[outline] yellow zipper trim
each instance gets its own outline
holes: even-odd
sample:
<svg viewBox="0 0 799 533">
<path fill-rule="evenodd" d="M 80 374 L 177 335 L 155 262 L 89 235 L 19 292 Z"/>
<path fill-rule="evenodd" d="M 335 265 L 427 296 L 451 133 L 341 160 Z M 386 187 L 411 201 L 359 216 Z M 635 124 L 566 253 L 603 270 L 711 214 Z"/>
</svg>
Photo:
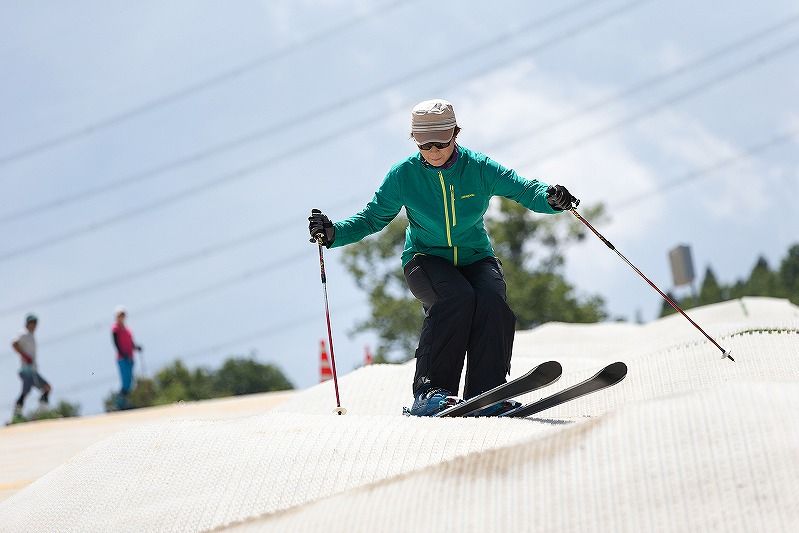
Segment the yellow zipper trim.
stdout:
<svg viewBox="0 0 799 533">
<path fill-rule="evenodd" d="M 449 217 L 449 212 L 447 200 L 446 195 L 446 188 L 442 172 L 439 170 L 439 175 L 443 198 L 443 203 L 445 215 L 446 234 L 448 246 L 452 246 L 450 226 Z"/>
<path fill-rule="evenodd" d="M 455 203 L 454 186 L 452 183 L 450 186 L 451 199 L 452 221 L 452 227 L 455 227 L 457 225 Z M 457 246 L 455 246 L 453 252 L 453 256 L 454 264 L 457 265 L 458 263 L 458 256 L 457 252 L 458 252 Z"/>
<path fill-rule="evenodd" d="M 453 227 L 457 225 L 456 219 L 455 200 L 454 189 L 454 185 L 450 184 L 451 199 L 452 221 L 452 225 Z"/>
</svg>

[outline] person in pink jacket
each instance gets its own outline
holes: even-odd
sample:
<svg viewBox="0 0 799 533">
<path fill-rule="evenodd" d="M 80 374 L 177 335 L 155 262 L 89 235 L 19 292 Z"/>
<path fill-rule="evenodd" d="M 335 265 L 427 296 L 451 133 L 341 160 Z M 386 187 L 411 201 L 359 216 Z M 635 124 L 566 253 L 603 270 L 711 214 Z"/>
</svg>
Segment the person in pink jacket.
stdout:
<svg viewBox="0 0 799 533">
<path fill-rule="evenodd" d="M 142 352 L 142 347 L 134 342 L 132 334 L 125 324 L 127 313 L 126 309 L 122 306 L 118 306 L 116 310 L 116 320 L 112 328 L 112 339 L 117 352 L 117 361 L 120 373 L 121 381 L 121 388 L 116 400 L 117 408 L 121 410 L 129 407 L 127 398 L 132 387 L 133 381 L 134 351 Z"/>
</svg>

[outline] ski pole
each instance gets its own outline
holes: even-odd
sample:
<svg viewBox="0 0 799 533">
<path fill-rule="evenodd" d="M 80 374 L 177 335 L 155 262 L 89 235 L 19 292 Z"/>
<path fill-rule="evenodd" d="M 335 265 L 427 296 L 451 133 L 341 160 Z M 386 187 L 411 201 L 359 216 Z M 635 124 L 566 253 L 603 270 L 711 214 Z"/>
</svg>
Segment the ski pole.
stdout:
<svg viewBox="0 0 799 533">
<path fill-rule="evenodd" d="M 142 373 L 145 378 L 149 377 L 148 376 L 147 368 L 146 367 L 145 360 L 143 354 L 143 352 L 140 348 L 139 353 L 139 358 L 141 362 Z"/>
<path fill-rule="evenodd" d="M 322 237 L 321 233 L 315 236 L 318 245 L 320 265 L 321 277 L 323 288 L 327 327 L 330 350 L 330 356 L 337 406 L 334 412 L 338 415 L 342 415 L 346 414 L 346 409 L 341 406 L 339 391 L 337 380 L 337 374 L 334 353 L 330 318 L 328 297 L 326 285 L 326 276 L 323 252 Z"/>
<path fill-rule="evenodd" d="M 651 281 L 635 266 L 610 242 L 602 235 L 585 219 L 576 211 L 576 207 L 580 204 L 578 199 L 575 206 L 570 209 L 573 215 L 590 229 L 606 246 L 612 250 L 637 273 L 655 290 L 659 293 L 662 298 L 673 308 L 681 314 L 709 340 L 714 345 L 722 352 L 722 359 L 728 358 L 734 362 L 731 352 L 724 349 L 693 320 L 675 302 Z"/>
</svg>

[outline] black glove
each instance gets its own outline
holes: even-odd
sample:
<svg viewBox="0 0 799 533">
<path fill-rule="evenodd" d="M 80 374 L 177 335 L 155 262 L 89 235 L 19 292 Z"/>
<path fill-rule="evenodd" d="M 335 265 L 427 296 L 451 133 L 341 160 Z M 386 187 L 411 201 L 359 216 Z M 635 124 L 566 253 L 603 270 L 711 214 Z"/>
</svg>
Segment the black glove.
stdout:
<svg viewBox="0 0 799 533">
<path fill-rule="evenodd" d="M 143 347 L 140 345 L 135 345 L 134 348 L 137 351 L 141 353 L 142 351 L 143 353 Z"/>
<path fill-rule="evenodd" d="M 547 201 L 552 208 L 563 211 L 565 210 L 569 210 L 579 205 L 580 200 L 576 198 L 562 185 L 557 185 L 553 186 L 549 186 L 547 190 Z"/>
<path fill-rule="evenodd" d="M 319 242 L 323 245 L 329 248 L 335 239 L 335 228 L 333 224 L 327 216 L 317 209 L 312 209 L 311 216 L 308 218 L 309 222 L 309 230 L 311 237 L 310 242 Z M 318 241 L 317 238 L 321 239 Z"/>
</svg>

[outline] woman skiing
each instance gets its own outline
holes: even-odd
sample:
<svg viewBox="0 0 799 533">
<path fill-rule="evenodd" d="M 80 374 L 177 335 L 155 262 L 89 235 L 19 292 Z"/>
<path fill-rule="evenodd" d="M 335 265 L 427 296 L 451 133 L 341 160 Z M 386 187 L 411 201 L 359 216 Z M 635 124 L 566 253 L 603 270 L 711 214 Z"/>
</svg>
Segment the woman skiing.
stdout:
<svg viewBox="0 0 799 533">
<path fill-rule="evenodd" d="M 422 101 L 412 109 L 411 135 L 419 151 L 391 168 L 370 202 L 358 214 L 334 224 L 320 210 L 313 210 L 309 220 L 311 239 L 329 248 L 354 243 L 388 226 L 404 205 L 409 223 L 402 259 L 404 273 L 409 289 L 423 305 L 425 316 L 416 353 L 416 370 L 412 388 L 414 399 L 409 415 L 430 416 L 460 401 L 456 396 L 465 358 L 467 363 L 463 398 L 468 399 L 505 382 L 509 369 L 515 329 L 515 316 L 506 302 L 506 288 L 502 268 L 492 249 L 483 219 L 492 196 L 507 197 L 536 212 L 552 214 L 572 208 L 576 200 L 565 187 L 523 178 L 484 155 L 459 145 L 456 138 L 460 132 L 452 104 L 442 99 Z M 516 407 L 518 402 L 506 401 L 477 412 L 478 416 L 496 415 Z"/>
</svg>

